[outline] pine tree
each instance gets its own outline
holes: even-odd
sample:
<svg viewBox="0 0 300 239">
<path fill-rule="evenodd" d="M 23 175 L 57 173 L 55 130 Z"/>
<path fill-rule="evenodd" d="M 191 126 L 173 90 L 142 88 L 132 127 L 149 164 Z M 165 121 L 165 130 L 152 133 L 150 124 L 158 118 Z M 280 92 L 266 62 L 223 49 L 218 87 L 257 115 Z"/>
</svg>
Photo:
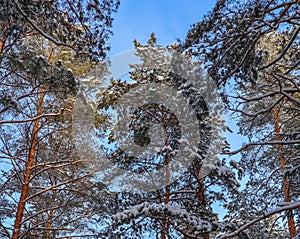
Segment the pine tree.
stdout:
<svg viewBox="0 0 300 239">
<path fill-rule="evenodd" d="M 105 57 L 106 41 L 110 33 L 111 21 L 111 15 L 118 6 L 118 2 L 110 1 L 79 2 L 74 1 L 58 2 L 32 1 L 2 1 L 0 5 L 0 25 L 1 29 L 0 40 L 0 63 L 1 68 L 0 79 L 0 126 L 1 136 L 0 151 L 1 165 L 5 165 L 1 171 L 1 237 L 10 238 L 51 238 L 66 234 L 71 231 L 76 234 L 83 232 L 97 234 L 94 228 L 84 226 L 85 221 L 92 217 L 91 212 L 92 207 L 86 208 L 90 202 L 86 202 L 94 188 L 94 195 L 101 191 L 101 186 L 89 180 L 89 175 L 80 164 L 70 137 L 71 115 L 73 104 L 72 100 L 78 89 L 78 83 L 72 70 L 67 68 L 61 59 L 55 59 L 62 51 L 69 52 L 74 62 L 85 59 L 93 62 Z M 84 184 L 88 190 L 84 193 L 80 192 Z M 77 73 L 83 73 L 84 69 L 77 69 Z M 74 202 L 76 195 L 78 200 Z"/>
<path fill-rule="evenodd" d="M 299 114 L 299 31 L 298 20 L 299 4 L 295 1 L 248 1 L 244 2 L 218 1 L 212 12 L 201 21 L 193 26 L 182 46 L 189 49 L 196 57 L 205 60 L 209 73 L 224 91 L 224 100 L 227 104 L 227 108 L 238 115 L 239 119 L 240 132 L 249 138 L 249 143 L 238 149 L 227 153 L 231 155 L 242 152 L 241 165 L 250 177 L 246 188 L 243 193 L 245 206 L 236 201 L 237 207 L 242 207 L 247 209 L 249 217 L 260 218 L 261 213 L 277 209 L 288 205 L 295 209 L 299 199 L 298 188 L 291 185 L 290 178 L 294 178 L 293 183 L 297 180 L 299 162 L 298 157 L 299 152 L 298 147 L 299 142 L 296 138 L 298 134 L 297 118 Z M 287 206 L 286 213 L 290 238 L 296 236 L 296 228 L 294 214 L 297 210 L 291 211 Z M 291 175 L 289 168 L 293 169 Z M 255 211 L 250 209 L 255 207 Z"/>
<path fill-rule="evenodd" d="M 223 202 L 227 200 L 227 196 L 216 191 L 214 187 L 218 186 L 230 194 L 235 192 L 238 185 L 234 174 L 224 162 L 216 157 L 217 149 L 211 148 L 210 159 L 216 161 L 208 165 L 209 161 L 205 161 L 205 150 L 208 150 L 211 138 L 224 147 L 223 139 L 219 134 L 220 127 L 224 129 L 223 121 L 219 121 L 219 129 L 212 129 L 204 123 L 208 115 L 208 109 L 201 95 L 193 94 L 200 89 L 185 83 L 185 79 L 192 77 L 201 84 L 205 85 L 205 76 L 200 64 L 193 62 L 187 54 L 185 61 L 177 56 L 178 52 L 173 46 L 163 47 L 157 44 L 155 36 L 153 34 L 145 46 L 135 40 L 136 53 L 140 58 L 142 63 L 133 65 L 130 74 L 131 78 L 129 82 L 113 79 L 107 89 L 99 94 L 98 114 L 107 114 L 105 110 L 119 109 L 118 101 L 123 100 L 126 95 L 144 84 L 154 83 L 164 84 L 174 88 L 186 96 L 186 107 L 191 104 L 198 117 L 200 130 L 202 130 L 203 144 L 196 149 L 190 149 L 195 157 L 192 163 L 177 180 L 158 189 L 147 192 L 120 192 L 116 194 L 115 208 L 112 223 L 113 234 L 108 238 L 151 238 L 155 237 L 162 238 L 209 238 L 224 225 L 217 220 L 212 208 L 212 203 L 218 201 Z M 172 150 L 176 151 L 181 139 L 182 128 L 180 129 L 176 113 L 171 111 L 165 105 L 157 104 L 146 104 L 138 107 L 133 113 L 132 119 L 129 130 L 133 141 L 140 146 L 147 145 L 158 137 L 149 132 L 151 125 L 158 124 L 162 129 L 163 134 L 162 148 L 172 147 L 171 151 L 160 151 L 158 156 L 145 159 L 140 156 L 131 155 L 127 148 L 118 148 L 118 132 L 114 132 L 123 127 L 123 123 L 118 129 L 118 120 L 109 135 L 109 140 L 116 144 L 116 148 L 110 150 L 108 156 L 114 164 L 123 169 L 137 173 L 152 172 L 164 167 L 167 171 L 164 175 L 168 180 L 168 165 L 173 159 Z M 145 98 L 147 94 L 152 94 L 151 88 L 141 91 Z M 170 92 L 165 92 L 165 97 L 171 99 Z M 216 123 L 218 118 L 211 113 L 213 119 Z M 181 76 L 174 73 L 183 72 Z M 187 122 L 180 122 L 181 126 Z M 210 169 L 205 172 L 205 167 Z M 133 98 L 131 102 L 135 102 Z"/>
</svg>

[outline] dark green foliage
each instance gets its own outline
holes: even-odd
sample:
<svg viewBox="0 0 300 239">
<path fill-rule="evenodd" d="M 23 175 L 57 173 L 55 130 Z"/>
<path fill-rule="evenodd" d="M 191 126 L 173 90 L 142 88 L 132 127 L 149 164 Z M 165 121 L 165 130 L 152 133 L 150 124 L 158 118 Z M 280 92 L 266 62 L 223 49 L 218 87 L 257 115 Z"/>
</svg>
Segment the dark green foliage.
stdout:
<svg viewBox="0 0 300 239">
<path fill-rule="evenodd" d="M 62 56 L 64 51 L 73 60 L 73 64 L 82 61 L 88 62 L 83 68 L 75 72 L 86 72 L 90 62 L 97 62 L 105 57 L 105 53 L 108 49 L 107 40 L 111 33 L 112 15 L 118 7 L 119 1 L 41 1 L 12 1 L 0 0 L 0 166 L 0 238 L 11 238 L 14 232 L 20 232 L 17 238 L 59 238 L 60 236 L 89 234 L 89 238 L 96 238 L 100 230 L 95 224 L 105 223 L 109 203 L 104 200 L 111 202 L 108 195 L 102 191 L 105 186 L 95 182 L 78 157 L 71 135 L 73 101 L 79 87 L 76 76 L 70 68 L 75 67 L 65 62 L 66 57 Z M 27 185 L 28 190 L 22 200 L 20 196 Z M 26 204 L 24 210 L 20 210 L 22 202 Z M 14 228 L 17 216 L 20 224 Z M 63 60 L 59 60 L 61 55 Z"/>
<path fill-rule="evenodd" d="M 251 0 L 243 1 L 219 0 L 211 12 L 200 21 L 192 26 L 185 39 L 181 44 L 182 50 L 188 51 L 205 65 L 209 74 L 223 91 L 223 98 L 230 113 L 234 113 L 238 118 L 239 133 L 249 138 L 249 144 L 236 151 L 226 153 L 233 154 L 241 152 L 241 159 L 238 164 L 242 171 L 243 176 L 247 176 L 248 182 L 238 198 L 228 205 L 228 217 L 235 222 L 239 218 L 235 228 L 228 231 L 236 230 L 245 223 L 267 211 L 280 207 L 285 200 L 287 194 L 283 189 L 283 179 L 289 178 L 288 186 L 292 203 L 299 201 L 298 179 L 299 157 L 299 142 L 293 136 L 299 133 L 299 98 L 300 94 L 299 85 L 299 57 L 300 53 L 299 22 L 299 1 L 289 0 Z M 290 212 L 279 214 L 268 220 L 262 220 L 243 232 L 248 233 L 249 238 L 286 238 L 288 234 L 286 229 L 281 226 L 281 221 L 286 222 L 286 217 Z M 269 144 L 277 140 L 283 143 L 282 149 L 278 144 Z M 297 210 L 294 210 L 295 220 L 298 220 Z M 271 227 L 267 227 L 269 223 L 273 223 Z M 243 235 L 239 234 L 238 238 Z"/>
<path fill-rule="evenodd" d="M 85 57 L 87 56 L 96 59 L 105 57 L 106 52 L 109 48 L 107 44 L 108 37 L 111 33 L 112 21 L 112 13 L 116 12 L 119 5 L 119 1 L 111 0 L 106 0 L 100 1 L 96 0 L 86 1 L 75 0 L 57 1 L 45 1 L 41 0 L 37 1 L 30 0 L 22 1 L 17 0 L 13 1 L 5 0 L 0 0 L 0 31 L 2 36 L 6 37 L 8 41 L 12 43 L 28 34 L 39 34 L 55 44 L 72 48 L 79 54 Z"/>
<path fill-rule="evenodd" d="M 205 233 L 214 233 L 221 230 L 222 226 L 212 209 L 212 203 L 216 201 L 223 202 L 227 200 L 226 194 L 216 192 L 213 187 L 220 187 L 225 192 L 234 193 L 238 184 L 235 180 L 235 174 L 227 167 L 225 162 L 218 161 L 206 175 L 202 175 L 201 169 L 205 155 L 210 143 L 211 127 L 204 121 L 210 112 L 201 94 L 193 84 L 187 84 L 187 78 L 177 75 L 174 71 L 163 68 L 168 60 L 166 56 L 175 52 L 168 51 L 156 43 L 155 36 L 151 34 L 151 38 L 145 46 L 135 41 L 137 53 L 143 63 L 135 65 L 130 73 L 132 81 L 128 82 L 119 80 L 112 80 L 110 85 L 99 96 L 98 108 L 99 115 L 107 110 L 110 112 L 118 107 L 118 103 L 126 93 L 134 90 L 143 84 L 156 83 L 173 87 L 184 96 L 196 116 L 196 120 L 201 136 L 200 143 L 193 162 L 188 166 L 186 171 L 176 181 L 165 187 L 155 191 L 131 193 L 122 192 L 116 194 L 117 201 L 115 202 L 112 228 L 115 235 L 110 234 L 107 238 L 149 238 L 162 237 L 163 232 L 171 238 L 184 238 L 184 234 L 196 238 L 204 238 Z M 132 113 L 128 130 L 132 140 L 138 145 L 146 146 L 153 140 L 149 130 L 155 125 L 166 128 L 165 140 L 164 142 L 166 147 L 155 156 L 147 158 L 136 157 L 123 150 L 118 148 L 118 140 L 114 138 L 114 133 L 110 132 L 108 139 L 114 145 L 108 149 L 109 159 L 119 167 L 137 173 L 150 173 L 164 167 L 168 164 L 168 160 L 172 161 L 180 145 L 180 140 L 182 136 L 182 126 L 186 122 L 180 122 L 176 115 L 180 112 L 172 112 L 162 104 L 145 104 L 138 107 Z M 183 67 L 184 63 L 180 58 L 174 57 L 172 64 L 173 69 Z M 196 70 L 196 80 L 205 81 L 205 76 Z M 141 98 L 148 92 L 138 92 Z M 165 229 L 162 225 L 165 220 L 168 224 Z M 160 62 L 150 67 L 151 62 Z M 114 125 L 112 120 L 112 131 L 115 131 Z M 166 93 L 165 98 L 171 97 Z M 166 195 L 169 190 L 171 195 Z"/>
<path fill-rule="evenodd" d="M 290 48 L 294 45 L 299 45 L 297 21 L 299 22 L 299 3 L 296 1 L 286 1 L 278 0 L 274 1 L 268 0 L 251 0 L 243 2 L 241 1 L 222 0 L 217 2 L 215 8 L 201 21 L 193 25 L 181 47 L 185 49 L 189 49 L 196 57 L 201 59 L 205 64 L 209 73 L 219 85 L 224 85 L 232 76 L 239 83 L 246 86 L 249 84 L 255 84 L 259 71 L 266 67 L 263 60 L 265 54 L 264 50 L 257 50 L 256 47 L 259 43 L 261 38 L 267 34 L 274 31 L 281 32 L 288 34 L 288 30 L 294 32 L 289 39 L 295 38 L 293 42 L 286 41 L 280 42 L 283 55 L 299 55 L 295 49 L 293 53 L 287 53 L 285 48 Z M 297 68 L 299 62 L 290 66 L 290 70 Z"/>
</svg>

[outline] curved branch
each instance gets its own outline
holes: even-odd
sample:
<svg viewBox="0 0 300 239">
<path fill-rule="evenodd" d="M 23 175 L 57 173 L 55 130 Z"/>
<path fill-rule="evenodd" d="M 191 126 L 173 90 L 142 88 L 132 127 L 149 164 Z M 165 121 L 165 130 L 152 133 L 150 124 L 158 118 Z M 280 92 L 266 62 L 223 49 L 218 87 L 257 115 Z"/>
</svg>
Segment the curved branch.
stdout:
<svg viewBox="0 0 300 239">
<path fill-rule="evenodd" d="M 72 46 L 63 42 L 59 41 L 48 34 L 41 29 L 34 21 L 30 19 L 22 9 L 19 4 L 16 0 L 12 1 L 14 2 L 17 8 L 21 14 L 32 27 L 37 31 L 44 37 L 52 42 L 57 45 L 69 47 L 67 48 L 75 49 Z"/>
<path fill-rule="evenodd" d="M 281 141 L 276 140 L 272 141 L 258 142 L 254 142 L 246 144 L 240 148 L 236 150 L 232 151 L 223 151 L 223 153 L 229 155 L 233 155 L 238 153 L 246 149 L 251 146 L 264 145 L 273 145 L 280 144 L 284 145 L 295 144 L 300 144 L 300 140 Z"/>
<path fill-rule="evenodd" d="M 278 57 L 266 65 L 263 66 L 258 69 L 258 70 L 262 70 L 267 68 L 274 64 L 282 58 L 288 50 L 294 41 L 297 37 L 299 32 L 300 32 L 300 27 L 298 27 L 295 31 L 292 37 L 288 43 Z"/>
<path fill-rule="evenodd" d="M 220 239 L 224 239 L 229 238 L 236 236 L 240 233 L 245 230 L 249 227 L 256 223 L 273 215 L 284 211 L 292 210 L 298 208 L 300 208 L 300 201 L 297 202 L 293 203 L 292 203 L 286 206 L 281 207 L 273 210 L 269 212 L 265 213 L 261 216 L 255 219 L 244 225 L 235 231 L 229 234 L 220 236 Z"/>
<path fill-rule="evenodd" d="M 26 201 L 28 201 L 33 198 L 48 191 L 52 190 L 64 185 L 71 183 L 75 181 L 78 181 L 82 179 L 90 176 L 90 174 L 85 174 L 87 175 L 79 176 L 81 177 L 71 179 L 57 184 L 43 189 L 43 190 L 40 191 L 27 197 L 25 200 Z"/>
<path fill-rule="evenodd" d="M 61 115 L 66 109 L 60 109 L 60 112 L 58 113 L 49 113 L 47 114 L 45 113 L 32 118 L 29 118 L 17 120 L 6 120 L 0 121 L 0 126 L 1 124 L 16 123 L 24 123 L 33 121 L 37 120 L 41 118 L 48 117 L 53 117 Z"/>
</svg>

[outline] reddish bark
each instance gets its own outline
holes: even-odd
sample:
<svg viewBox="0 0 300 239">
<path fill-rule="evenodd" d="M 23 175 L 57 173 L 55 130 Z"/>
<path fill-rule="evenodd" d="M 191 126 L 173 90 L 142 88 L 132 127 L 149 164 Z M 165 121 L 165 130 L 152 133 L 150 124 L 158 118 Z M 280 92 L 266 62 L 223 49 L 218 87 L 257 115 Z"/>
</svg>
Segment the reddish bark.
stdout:
<svg viewBox="0 0 300 239">
<path fill-rule="evenodd" d="M 14 223 L 14 230 L 11 239 L 18 239 L 21 233 L 22 219 L 23 221 L 24 212 L 26 204 L 26 200 L 30 189 L 30 183 L 33 165 L 35 160 L 36 152 L 36 147 L 38 143 L 38 133 L 40 125 L 40 118 L 37 118 L 34 122 L 31 135 L 32 140 L 29 149 L 29 151 L 24 171 L 23 170 L 24 178 L 22 184 L 21 192 Z M 41 90 L 42 93 L 40 94 L 39 101 L 37 107 L 37 115 L 41 115 L 42 111 L 42 108 L 45 95 L 44 90 Z"/>
<path fill-rule="evenodd" d="M 4 35 L 0 40 L 0 53 L 4 52 L 3 51 L 6 39 Z"/>
<path fill-rule="evenodd" d="M 204 184 L 202 178 L 198 178 L 198 189 L 197 196 L 196 194 L 198 200 L 203 206 L 204 207 L 206 206 L 205 193 L 205 189 Z M 202 235 L 204 239 L 208 239 L 210 238 L 209 233 L 203 233 Z"/>
<path fill-rule="evenodd" d="M 277 141 L 282 141 L 281 129 L 280 124 L 280 116 L 279 109 L 275 108 L 273 113 L 274 115 L 274 124 L 276 136 L 275 135 Z M 287 174 L 285 174 L 282 180 L 284 197 L 285 202 L 291 202 L 290 190 L 289 183 L 289 179 Z M 287 212 L 288 223 L 290 238 L 292 238 L 296 236 L 296 230 L 294 218 L 292 210 L 288 211 Z M 281 172 L 284 173 L 285 169 L 286 161 L 286 159 L 283 152 L 283 145 L 279 143 L 278 147 Z"/>
<path fill-rule="evenodd" d="M 52 207 L 49 212 L 48 217 L 47 225 L 46 238 L 44 239 L 50 239 L 51 230 L 52 226 L 53 217 L 54 213 L 54 209 Z"/>
</svg>

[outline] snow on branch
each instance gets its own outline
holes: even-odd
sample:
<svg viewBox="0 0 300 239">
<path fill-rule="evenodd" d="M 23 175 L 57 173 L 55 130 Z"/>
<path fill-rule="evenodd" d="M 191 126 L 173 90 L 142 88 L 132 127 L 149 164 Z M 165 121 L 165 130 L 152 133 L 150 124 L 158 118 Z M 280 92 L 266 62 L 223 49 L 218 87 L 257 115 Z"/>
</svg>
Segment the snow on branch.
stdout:
<svg viewBox="0 0 300 239">
<path fill-rule="evenodd" d="M 236 236 L 240 233 L 245 230 L 249 227 L 258 222 L 262 220 L 270 217 L 275 214 L 285 211 L 292 210 L 298 208 L 300 208 L 300 201 L 292 203 L 291 203 L 285 206 L 271 210 L 273 211 L 263 213 L 263 215 L 255 219 L 244 225 L 235 231 L 229 234 L 220 236 L 220 239 L 224 239 L 229 238 Z"/>
<path fill-rule="evenodd" d="M 43 189 L 38 192 L 31 195 L 26 198 L 25 201 L 28 201 L 33 198 L 46 192 L 51 190 L 55 190 L 60 187 L 63 186 L 64 186 L 71 183 L 76 181 L 80 181 L 81 179 L 86 178 L 92 175 L 88 173 L 89 174 L 86 174 L 82 176 L 70 179 L 54 185 Z"/>
<path fill-rule="evenodd" d="M 65 46 L 69 48 L 73 48 L 72 46 L 63 42 L 59 41 L 48 34 L 41 29 L 34 21 L 30 19 L 22 9 L 17 1 L 14 0 L 13 2 L 14 2 L 17 8 L 23 17 L 27 20 L 30 25 L 44 37 L 52 42 L 57 45 Z"/>
<path fill-rule="evenodd" d="M 273 145 L 280 144 L 284 145 L 295 144 L 300 144 L 300 140 L 291 140 L 287 141 L 273 140 L 274 141 L 256 142 L 252 142 L 244 145 L 240 148 L 236 150 L 232 151 L 223 151 L 223 153 L 229 155 L 233 155 L 238 153 L 246 149 L 251 146 L 255 146 L 260 145 L 258 146 L 267 145 Z"/>
<path fill-rule="evenodd" d="M 35 117 L 23 119 L 15 120 L 4 120 L 0 121 L 0 125 L 2 124 L 19 123 L 24 123 L 33 121 L 37 120 L 41 118 L 48 117 L 53 117 L 61 115 L 66 109 L 62 108 L 59 113 L 50 113 L 46 114 L 46 113 L 39 115 Z"/>
<path fill-rule="evenodd" d="M 255 96 L 251 97 L 248 97 L 240 95 L 236 96 L 232 96 L 232 98 L 239 99 L 241 99 L 245 101 L 245 103 L 247 102 L 251 102 L 264 99 L 265 98 L 271 97 L 277 94 L 281 94 L 282 92 L 289 93 L 298 93 L 300 90 L 297 88 L 282 88 L 279 90 L 275 90 L 271 92 L 266 93 L 261 95 L 262 94 L 258 94 L 258 92 L 254 92 L 256 93 Z M 274 77 L 276 76 L 272 74 Z"/>
<path fill-rule="evenodd" d="M 285 54 L 291 46 L 294 41 L 297 37 L 300 30 L 300 27 L 298 27 L 295 31 L 293 35 L 288 43 L 283 50 L 276 59 L 275 59 L 266 65 L 263 66 L 258 69 L 258 70 L 262 70 L 267 68 L 271 66 L 281 59 Z"/>
<path fill-rule="evenodd" d="M 273 109 L 274 109 L 276 105 L 277 105 L 284 99 L 284 95 L 283 95 L 279 97 L 275 100 L 274 101 L 270 106 L 264 109 L 258 111 L 254 113 L 250 113 L 243 110 L 236 109 L 228 107 L 228 109 L 233 111 L 236 112 L 237 112 L 250 117 L 256 117 L 261 114 L 263 114 L 267 112 L 269 112 Z"/>
<path fill-rule="evenodd" d="M 168 215 L 168 216 L 173 218 L 172 222 L 175 229 L 181 231 L 186 231 L 193 230 L 189 233 L 196 235 L 205 232 L 212 231 L 212 225 L 208 222 L 199 218 L 186 210 L 179 205 L 175 204 L 169 204 L 165 205 L 161 204 L 152 204 L 145 202 L 134 206 L 129 209 L 123 211 L 116 214 L 112 217 L 114 223 L 123 223 L 121 222 L 136 218 L 142 215 L 152 217 L 159 217 L 164 215 Z"/>
</svg>

